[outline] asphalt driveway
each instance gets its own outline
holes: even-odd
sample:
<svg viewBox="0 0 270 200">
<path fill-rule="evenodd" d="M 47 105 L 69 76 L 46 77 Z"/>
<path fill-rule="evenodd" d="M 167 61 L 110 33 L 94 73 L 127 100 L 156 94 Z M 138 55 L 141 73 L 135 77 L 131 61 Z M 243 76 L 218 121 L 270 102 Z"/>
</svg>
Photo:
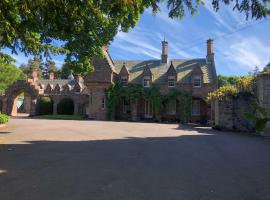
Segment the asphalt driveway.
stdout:
<svg viewBox="0 0 270 200">
<path fill-rule="evenodd" d="M 270 200 L 270 139 L 231 133 L 216 132 L 205 128 L 197 128 L 179 127 L 175 124 L 133 123 L 121 122 L 83 121 L 63 121 L 24 119 L 13 119 L 7 128 L 0 128 L 0 200 L 126 200 L 227 200 Z"/>
</svg>

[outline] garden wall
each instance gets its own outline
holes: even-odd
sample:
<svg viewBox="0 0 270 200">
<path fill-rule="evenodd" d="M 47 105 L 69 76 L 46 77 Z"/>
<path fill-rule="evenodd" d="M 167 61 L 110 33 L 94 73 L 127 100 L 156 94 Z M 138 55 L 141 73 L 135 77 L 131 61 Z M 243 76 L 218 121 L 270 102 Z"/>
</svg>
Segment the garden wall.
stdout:
<svg viewBox="0 0 270 200">
<path fill-rule="evenodd" d="M 264 74 L 258 76 L 256 82 L 257 86 L 256 93 L 255 97 L 246 94 L 242 94 L 237 97 L 227 97 L 227 100 L 221 101 L 216 101 L 214 105 L 215 115 L 215 124 L 219 127 L 224 129 L 245 132 L 254 132 L 254 125 L 246 118 L 245 113 L 255 113 L 251 105 L 255 100 L 259 101 L 260 105 L 267 109 L 269 115 L 270 117 L 270 75 Z M 270 123 L 265 131 L 265 133 L 270 135 Z"/>
<path fill-rule="evenodd" d="M 254 131 L 254 127 L 252 123 L 248 120 L 247 120 L 245 116 L 247 112 L 252 112 L 251 103 L 251 102 L 255 100 L 255 98 L 249 95 L 243 94 L 238 97 L 227 97 L 227 100 L 221 101 L 216 101 L 215 104 L 215 125 L 217 125 L 223 129 L 230 130 L 240 131 L 243 132 L 250 132 Z"/>
</svg>

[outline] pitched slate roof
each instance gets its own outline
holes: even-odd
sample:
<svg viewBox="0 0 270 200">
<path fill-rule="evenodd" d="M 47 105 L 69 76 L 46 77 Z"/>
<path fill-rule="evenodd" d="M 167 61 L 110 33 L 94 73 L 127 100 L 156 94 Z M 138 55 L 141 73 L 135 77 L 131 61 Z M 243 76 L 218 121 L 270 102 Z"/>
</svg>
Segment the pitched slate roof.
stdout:
<svg viewBox="0 0 270 200">
<path fill-rule="evenodd" d="M 48 84 L 52 85 L 53 90 L 57 84 L 61 87 L 65 86 L 63 85 L 68 85 L 72 90 L 76 83 L 76 80 L 74 79 L 52 79 L 54 80 L 46 79 L 39 79 L 38 81 L 37 79 L 37 84 L 42 84 L 46 88 Z M 85 86 L 82 80 L 80 83 L 80 84 L 82 88 L 83 90 Z"/>
<path fill-rule="evenodd" d="M 115 67 L 116 73 L 119 73 L 125 61 L 126 68 L 129 70 L 131 83 L 141 83 L 143 71 L 147 64 L 152 73 L 153 77 L 153 82 L 158 83 L 167 82 L 167 76 L 166 72 L 167 72 L 171 64 L 164 64 L 159 61 L 161 60 L 132 61 L 117 60 L 113 62 Z M 177 82 L 188 83 L 191 81 L 191 75 L 194 69 L 200 67 L 203 74 L 203 83 L 212 83 L 214 78 L 212 72 L 213 72 L 212 65 L 208 64 L 205 58 L 201 59 L 191 59 L 187 60 L 175 59 L 170 60 L 175 68 L 177 75 Z"/>
</svg>

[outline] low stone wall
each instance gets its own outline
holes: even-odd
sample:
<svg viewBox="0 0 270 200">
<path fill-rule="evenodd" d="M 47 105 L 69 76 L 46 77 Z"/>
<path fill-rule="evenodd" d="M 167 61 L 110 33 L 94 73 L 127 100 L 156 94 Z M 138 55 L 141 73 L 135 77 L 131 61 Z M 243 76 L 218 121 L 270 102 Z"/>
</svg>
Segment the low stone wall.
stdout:
<svg viewBox="0 0 270 200">
<path fill-rule="evenodd" d="M 225 100 L 223 101 L 219 101 L 215 102 L 215 125 L 219 126 L 220 128 L 228 130 L 232 130 L 244 132 L 254 132 L 254 124 L 247 119 L 245 115 L 250 112 L 252 112 L 251 113 L 255 111 L 252 111 L 251 102 L 255 101 L 256 99 L 252 96 L 244 94 L 236 98 L 237 97 L 229 97 Z"/>
</svg>

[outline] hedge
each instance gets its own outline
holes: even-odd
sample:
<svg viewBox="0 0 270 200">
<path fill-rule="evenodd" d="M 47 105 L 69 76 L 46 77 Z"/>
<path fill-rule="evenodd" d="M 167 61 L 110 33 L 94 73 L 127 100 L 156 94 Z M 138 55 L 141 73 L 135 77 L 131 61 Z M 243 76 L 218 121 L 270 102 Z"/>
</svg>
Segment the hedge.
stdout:
<svg viewBox="0 0 270 200">
<path fill-rule="evenodd" d="M 42 97 L 38 100 L 37 105 L 37 115 L 49 115 L 53 114 L 53 102 L 51 98 L 49 97 Z"/>
<path fill-rule="evenodd" d="M 0 124 L 4 124 L 8 122 L 9 120 L 9 116 L 8 116 L 4 114 L 1 114 L 0 112 Z"/>
<path fill-rule="evenodd" d="M 65 98 L 63 99 L 58 103 L 57 108 L 57 114 L 62 115 L 73 115 L 74 111 L 74 104 L 73 100 L 68 98 Z"/>
</svg>

